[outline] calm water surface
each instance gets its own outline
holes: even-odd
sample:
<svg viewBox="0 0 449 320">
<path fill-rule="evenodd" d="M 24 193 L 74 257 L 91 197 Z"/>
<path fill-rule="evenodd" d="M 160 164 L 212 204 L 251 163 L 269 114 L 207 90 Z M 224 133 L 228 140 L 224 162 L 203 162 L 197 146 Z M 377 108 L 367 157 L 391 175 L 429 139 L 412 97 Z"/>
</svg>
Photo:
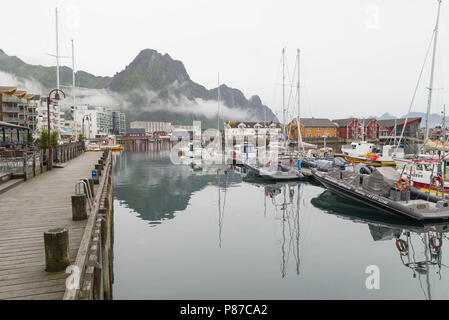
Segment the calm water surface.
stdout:
<svg viewBox="0 0 449 320">
<path fill-rule="evenodd" d="M 449 295 L 449 264 L 445 255 L 446 236 L 443 232 L 443 244 L 439 251 L 428 245 L 428 238 L 438 235 L 427 227 L 414 224 L 407 220 L 390 217 L 334 195 L 317 184 L 307 182 L 271 185 L 248 182 L 238 172 L 212 169 L 208 172 L 195 171 L 186 165 L 172 165 L 168 149 L 154 147 L 148 152 L 125 152 L 117 157 L 114 170 L 115 198 L 114 299 L 394 299 L 447 299 Z M 380 290 L 368 290 L 365 283 L 368 276 L 365 269 L 371 265 L 378 266 L 380 273 Z M 409 254 L 401 255 L 396 246 L 396 237 L 406 240 L 409 232 Z"/>
</svg>

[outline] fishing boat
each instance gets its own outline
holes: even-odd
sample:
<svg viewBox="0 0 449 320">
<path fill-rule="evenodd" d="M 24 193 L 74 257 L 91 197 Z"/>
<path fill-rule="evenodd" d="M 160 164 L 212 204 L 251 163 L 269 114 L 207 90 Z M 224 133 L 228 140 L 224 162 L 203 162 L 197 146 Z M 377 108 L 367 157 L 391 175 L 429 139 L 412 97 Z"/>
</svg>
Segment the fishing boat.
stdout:
<svg viewBox="0 0 449 320">
<path fill-rule="evenodd" d="M 382 150 L 382 154 L 376 153 L 377 149 L 375 144 L 364 141 L 360 141 L 358 142 L 352 142 L 351 145 L 341 147 L 341 149 L 344 156 L 347 161 L 355 164 L 362 163 L 368 164 L 372 165 L 376 167 L 395 166 L 395 158 L 402 158 L 405 156 L 403 147 L 398 147 L 391 145 L 385 145 Z"/>
<path fill-rule="evenodd" d="M 314 178 L 331 191 L 364 204 L 389 213 L 404 216 L 418 220 L 449 220 L 449 201 L 445 199 L 431 198 L 435 201 L 430 201 L 420 198 L 423 193 L 410 185 L 408 180 L 400 175 L 394 168 L 388 167 L 376 168 L 371 174 L 362 174 L 336 168 L 331 169 L 327 173 L 313 169 L 312 172 Z"/>
<path fill-rule="evenodd" d="M 411 184 L 422 191 L 442 195 L 449 196 L 449 184 L 447 172 L 448 159 L 420 158 L 422 159 L 401 159 L 396 160 L 397 170 L 410 178 Z"/>
</svg>

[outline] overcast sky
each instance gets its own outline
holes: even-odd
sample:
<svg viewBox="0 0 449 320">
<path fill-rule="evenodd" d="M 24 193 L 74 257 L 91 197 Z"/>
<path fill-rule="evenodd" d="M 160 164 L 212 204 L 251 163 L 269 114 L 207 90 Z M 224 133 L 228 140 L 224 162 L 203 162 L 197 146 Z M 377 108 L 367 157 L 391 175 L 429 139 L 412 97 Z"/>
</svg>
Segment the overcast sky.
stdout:
<svg viewBox="0 0 449 320">
<path fill-rule="evenodd" d="M 77 68 L 98 75 L 112 76 L 124 68 L 143 48 L 151 48 L 183 62 L 192 79 L 208 88 L 216 87 L 218 71 L 223 83 L 241 89 L 247 97 L 256 94 L 279 115 L 282 115 L 281 74 L 281 49 L 286 48 L 288 66 L 291 74 L 295 61 L 296 49 L 301 48 L 302 88 L 302 116 L 338 118 L 353 115 L 361 116 L 378 115 L 387 112 L 398 116 L 406 114 L 435 23 L 437 0 L 316 0 L 276 1 L 220 0 L 102 1 L 98 0 L 56 1 L 16 1 L 2 2 L 1 35 L 0 47 L 8 54 L 16 55 L 28 63 L 54 65 L 54 59 L 45 54 L 55 52 L 55 25 L 54 10 L 57 5 L 60 12 L 60 27 L 61 55 L 70 55 L 70 39 L 75 39 Z M 449 33 L 449 1 L 443 1 L 436 79 L 435 103 L 431 112 L 440 112 L 443 104 L 447 102 L 448 64 L 442 57 L 448 57 Z M 413 110 L 425 112 L 426 90 L 429 80 L 429 62 Z M 70 66 L 70 58 L 63 61 Z"/>
</svg>

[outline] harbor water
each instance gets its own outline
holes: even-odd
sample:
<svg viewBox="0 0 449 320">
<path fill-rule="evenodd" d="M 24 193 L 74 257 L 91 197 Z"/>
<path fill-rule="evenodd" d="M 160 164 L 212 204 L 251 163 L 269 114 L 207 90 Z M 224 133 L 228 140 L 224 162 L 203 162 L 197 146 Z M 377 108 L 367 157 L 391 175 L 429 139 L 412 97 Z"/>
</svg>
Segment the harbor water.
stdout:
<svg viewBox="0 0 449 320">
<path fill-rule="evenodd" d="M 168 145 L 153 144 L 148 151 L 140 152 L 127 151 L 116 155 L 114 171 L 115 219 L 114 242 L 114 299 L 449 299 L 449 262 L 446 256 L 447 234 L 435 231 L 446 230 L 446 225 L 424 226 L 412 221 L 382 213 L 333 194 L 313 181 L 271 184 L 249 180 L 232 167 L 195 169 L 188 165 L 175 165 L 170 161 Z M 409 246 L 401 253 L 396 238 L 404 240 Z"/>
</svg>

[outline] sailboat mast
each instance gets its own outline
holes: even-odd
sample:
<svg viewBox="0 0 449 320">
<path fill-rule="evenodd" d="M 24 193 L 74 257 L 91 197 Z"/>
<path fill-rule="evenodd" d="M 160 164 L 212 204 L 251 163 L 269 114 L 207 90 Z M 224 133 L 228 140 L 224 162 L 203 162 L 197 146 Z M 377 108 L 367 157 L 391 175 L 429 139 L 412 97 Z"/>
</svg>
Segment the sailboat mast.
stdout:
<svg viewBox="0 0 449 320">
<path fill-rule="evenodd" d="M 297 121 L 297 133 L 298 149 L 299 152 L 300 143 L 304 152 L 304 145 L 302 142 L 302 138 L 300 128 L 301 128 L 300 125 L 300 49 L 297 49 L 297 58 L 298 72 L 297 91 L 298 108 Z"/>
<path fill-rule="evenodd" d="M 285 48 L 283 48 L 282 53 L 282 62 L 283 68 L 282 66 L 283 73 L 282 92 L 282 97 L 283 115 L 283 133 L 285 137 L 286 129 L 286 122 L 285 103 Z"/>
<path fill-rule="evenodd" d="M 431 68 L 431 72 L 429 88 L 428 87 L 429 92 L 427 109 L 426 120 L 426 129 L 424 142 L 428 139 L 429 135 L 429 129 L 430 131 L 429 124 L 430 111 L 432 100 L 433 87 L 434 77 L 435 65 L 438 34 L 439 24 L 440 12 L 442 0 L 438 0 L 438 7 L 437 18 L 434 33 L 434 38 L 433 51 Z"/>
<path fill-rule="evenodd" d="M 56 83 L 57 89 L 60 89 L 59 67 L 59 47 L 58 20 L 58 8 L 55 9 L 56 23 Z"/>
<path fill-rule="evenodd" d="M 217 96 L 218 103 L 217 110 L 217 129 L 219 132 L 220 128 L 219 124 L 220 122 L 220 77 L 218 72 L 218 79 Z"/>
</svg>

